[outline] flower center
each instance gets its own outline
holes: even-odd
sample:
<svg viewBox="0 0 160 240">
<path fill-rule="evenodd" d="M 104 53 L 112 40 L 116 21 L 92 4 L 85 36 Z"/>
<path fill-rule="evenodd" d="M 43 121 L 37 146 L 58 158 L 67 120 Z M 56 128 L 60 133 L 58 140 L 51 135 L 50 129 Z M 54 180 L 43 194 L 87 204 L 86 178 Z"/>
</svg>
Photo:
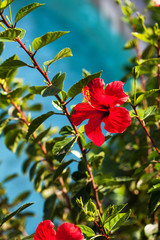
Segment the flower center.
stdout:
<svg viewBox="0 0 160 240">
<path fill-rule="evenodd" d="M 91 95 L 88 87 L 86 86 L 87 87 L 83 87 L 82 92 L 83 96 L 84 94 L 84 99 L 88 102 L 92 101 L 91 100 Z"/>
</svg>

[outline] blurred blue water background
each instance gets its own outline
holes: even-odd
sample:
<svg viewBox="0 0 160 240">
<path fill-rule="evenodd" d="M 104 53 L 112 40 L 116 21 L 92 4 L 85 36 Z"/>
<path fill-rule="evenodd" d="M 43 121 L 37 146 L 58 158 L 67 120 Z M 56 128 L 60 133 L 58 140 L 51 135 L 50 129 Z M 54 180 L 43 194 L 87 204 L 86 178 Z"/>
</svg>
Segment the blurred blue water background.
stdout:
<svg viewBox="0 0 160 240">
<path fill-rule="evenodd" d="M 122 67 L 129 55 L 122 50 L 125 40 L 123 36 L 112 29 L 112 24 L 104 18 L 89 0 L 47 0 L 45 5 L 36 10 L 27 16 L 18 23 L 17 27 L 26 29 L 26 35 L 23 40 L 26 44 L 27 48 L 34 38 L 38 37 L 50 31 L 70 31 L 70 33 L 65 35 L 37 52 L 36 57 L 41 66 L 44 61 L 52 59 L 62 49 L 66 47 L 70 47 L 73 53 L 73 57 L 64 59 L 57 62 L 53 65 L 51 65 L 49 74 L 50 80 L 59 71 L 67 73 L 64 89 L 67 91 L 72 84 L 82 78 L 82 69 L 84 68 L 93 73 L 103 70 L 102 77 L 106 83 L 116 80 L 119 80 L 123 75 L 123 71 Z M 20 176 L 5 185 L 10 202 L 21 192 L 27 190 L 31 190 L 32 193 L 26 202 L 35 202 L 34 206 L 27 209 L 35 212 L 36 216 L 27 220 L 27 232 L 30 234 L 34 232 L 38 223 L 42 220 L 43 210 L 43 200 L 41 196 L 33 190 L 32 183 L 29 182 L 28 176 L 23 176 L 22 171 L 22 164 L 25 157 L 24 155 L 20 160 L 11 152 L 5 148 L 2 137 L 0 140 L 2 154 L 1 155 L 1 159 L 0 172 L 1 170 L 0 180 L 3 180 L 7 175 L 18 172 Z M 28 68 L 19 69 L 18 77 L 23 78 L 26 84 L 35 85 L 43 85 L 43 78 L 36 70 Z M 21 48 L 20 49 L 17 43 L 6 43 L 4 54 L 1 56 L 5 59 L 16 53 L 21 60 L 29 63 L 29 59 Z M 53 109 L 51 102 L 52 98 L 46 98 L 38 97 L 35 99 L 43 104 L 43 111 L 46 112 Z M 19 9 L 23 6 L 33 2 L 34 1 L 20 0 L 15 0 L 12 7 L 12 11 L 14 16 Z M 52 126 L 57 126 L 61 127 L 64 123 L 62 119 L 58 118 L 52 118 Z M 81 102 L 81 95 L 76 100 Z M 44 3 L 45 1 L 40 0 L 39 3 Z"/>
</svg>

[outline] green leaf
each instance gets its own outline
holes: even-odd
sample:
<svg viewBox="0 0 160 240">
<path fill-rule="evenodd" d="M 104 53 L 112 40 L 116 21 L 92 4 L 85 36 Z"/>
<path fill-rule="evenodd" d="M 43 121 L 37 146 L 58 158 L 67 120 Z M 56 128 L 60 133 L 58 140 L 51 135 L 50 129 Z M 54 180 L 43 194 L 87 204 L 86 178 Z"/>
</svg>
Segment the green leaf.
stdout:
<svg viewBox="0 0 160 240">
<path fill-rule="evenodd" d="M 125 213 L 120 213 L 117 215 L 104 225 L 105 228 L 109 231 L 117 230 L 121 225 L 125 223 L 131 214 L 131 209 L 129 212 Z"/>
<path fill-rule="evenodd" d="M 55 56 L 53 60 L 51 60 L 44 62 L 44 66 L 45 65 L 49 66 L 50 65 L 56 61 L 66 57 L 70 57 L 73 56 L 71 51 L 70 48 L 65 48 L 63 49 Z"/>
<path fill-rule="evenodd" d="M 89 163 L 92 165 L 93 165 L 94 168 L 97 169 L 102 165 L 105 155 L 105 153 L 103 152 L 99 152 L 101 153 L 96 154 L 92 157 L 89 159 Z"/>
<path fill-rule="evenodd" d="M 160 183 L 153 185 L 153 187 L 151 187 L 148 191 L 148 193 L 157 192 L 155 191 L 160 191 Z"/>
<path fill-rule="evenodd" d="M 45 86 L 31 86 L 33 87 L 29 87 L 28 92 L 29 90 L 29 93 L 33 94 L 37 94 L 41 95 L 42 90 L 43 90 L 47 87 Z"/>
<path fill-rule="evenodd" d="M 159 208 L 160 204 L 160 191 L 156 191 L 152 193 L 149 204 L 149 210 L 150 214 L 152 214 Z"/>
<path fill-rule="evenodd" d="M 124 47 L 125 51 L 127 49 L 135 48 L 137 44 L 137 39 L 133 39 L 129 40 L 125 45 Z"/>
<path fill-rule="evenodd" d="M 66 73 L 64 73 L 60 75 L 60 73 L 56 75 L 52 80 L 52 82 L 53 86 L 54 86 L 61 90 L 62 92 L 64 82 L 66 75 Z"/>
<path fill-rule="evenodd" d="M 66 155 L 70 150 L 75 142 L 76 142 L 77 138 L 78 137 L 70 137 L 58 142 L 54 145 L 53 150 L 52 148 L 53 157 L 60 162 L 63 160 Z"/>
<path fill-rule="evenodd" d="M 38 164 L 42 161 L 37 161 L 37 163 L 36 161 L 30 169 L 29 175 L 30 179 L 30 181 L 32 181 L 35 175 L 36 170 L 38 166 Z"/>
<path fill-rule="evenodd" d="M 88 212 L 97 213 L 97 209 L 95 205 L 92 201 L 91 199 L 87 202 L 86 207 L 86 211 Z"/>
<path fill-rule="evenodd" d="M 152 44 L 150 45 L 154 45 L 157 46 L 157 45 L 150 35 L 149 36 L 146 32 L 141 34 L 142 33 L 132 32 L 132 35 L 139 39 L 143 41 Z"/>
<path fill-rule="evenodd" d="M 121 204 L 119 205 L 112 205 L 107 208 L 104 213 L 102 217 L 103 224 L 107 223 L 108 222 L 115 217 L 125 208 L 127 204 Z"/>
<path fill-rule="evenodd" d="M 26 110 L 31 111 L 41 111 L 42 109 L 42 105 L 40 103 L 36 103 L 38 104 L 35 104 L 27 108 L 29 109 Z"/>
<path fill-rule="evenodd" d="M 34 142 L 38 142 L 42 140 L 49 132 L 51 128 L 50 126 L 49 128 L 48 128 L 39 134 L 34 140 Z"/>
<path fill-rule="evenodd" d="M 95 236 L 95 232 L 89 227 L 84 225 L 77 225 L 81 230 L 83 234 L 87 237 L 91 237 Z"/>
<path fill-rule="evenodd" d="M 66 92 L 62 90 L 60 93 L 60 94 L 62 101 L 64 101 L 65 102 L 68 98 L 68 96 Z"/>
<path fill-rule="evenodd" d="M 12 206 L 17 205 L 23 201 L 30 195 L 30 191 L 26 191 L 22 193 L 21 193 L 13 200 L 12 205 L 14 205 Z"/>
<path fill-rule="evenodd" d="M 158 91 L 160 91 L 160 89 L 154 89 L 147 91 L 141 94 L 136 100 L 135 104 L 137 105 L 138 104 L 145 99 L 149 97 L 153 94 L 157 92 Z"/>
<path fill-rule="evenodd" d="M 14 0 L 4 0 L 0 5 L 0 11 L 2 11 L 10 5 Z"/>
<path fill-rule="evenodd" d="M 64 126 L 64 128 L 63 126 L 59 132 L 59 134 L 67 136 L 68 135 L 70 135 L 74 133 L 74 131 L 72 127 L 70 126 Z"/>
<path fill-rule="evenodd" d="M 90 198 L 91 191 L 92 185 L 91 187 L 91 182 L 87 183 L 86 182 L 82 184 L 81 184 L 78 189 L 78 190 L 74 196 L 73 196 L 71 200 L 73 205 L 78 211 L 82 209 L 79 206 L 79 204 L 77 204 L 77 199 L 80 199 L 81 198 L 84 204 L 84 205 L 88 202 Z"/>
<path fill-rule="evenodd" d="M 91 75 L 91 73 L 85 69 L 82 69 L 82 75 L 84 78 L 90 75 Z"/>
<path fill-rule="evenodd" d="M 19 60 L 11 60 L 9 61 L 10 60 L 6 61 L 0 65 L 0 70 L 1 72 L 5 72 L 9 70 L 14 69 L 21 67 L 27 66 L 27 64 Z"/>
<path fill-rule="evenodd" d="M 19 143 L 22 139 L 22 137 L 24 134 L 23 130 L 21 129 L 13 129 L 15 130 L 10 130 L 5 136 L 5 144 L 9 150 L 10 149 L 12 152 L 16 152 L 17 147 Z"/>
<path fill-rule="evenodd" d="M 22 87 L 24 88 L 17 88 L 14 90 L 10 92 L 6 95 L 8 99 L 13 99 L 13 100 L 18 98 L 22 96 L 22 94 L 26 91 L 27 87 L 27 86 Z"/>
<path fill-rule="evenodd" d="M 0 122 L 0 134 L 1 134 L 3 130 L 8 124 L 8 122 L 12 120 L 12 118 L 7 118 L 9 119 L 6 119 Z"/>
<path fill-rule="evenodd" d="M 18 175 L 16 172 L 16 174 L 12 174 L 6 177 L 3 181 L 3 183 L 5 183 L 19 176 Z"/>
<path fill-rule="evenodd" d="M 26 137 L 27 141 L 28 140 L 30 136 L 43 122 L 51 116 L 55 114 L 53 111 L 51 111 L 45 114 L 42 114 L 42 115 L 34 119 L 29 126 L 28 131 Z"/>
<path fill-rule="evenodd" d="M 18 214 L 19 213 L 33 204 L 35 203 L 32 203 L 34 202 L 25 204 L 12 213 L 10 214 L 9 214 L 0 221 L 0 226 L 4 225 L 3 224 L 14 216 Z"/>
<path fill-rule="evenodd" d="M 99 72 L 91 75 L 89 75 L 86 77 L 82 79 L 78 82 L 73 85 L 68 91 L 68 96 L 73 98 L 77 95 L 82 92 L 83 87 L 87 86 L 89 83 L 90 82 L 95 78 L 99 78 L 101 75 L 102 71 Z"/>
<path fill-rule="evenodd" d="M 20 39 L 24 39 L 23 38 L 25 35 L 26 31 L 25 30 L 20 28 L 16 28 L 16 29 L 21 31 L 20 35 L 18 36 Z"/>
<path fill-rule="evenodd" d="M 35 3 L 31 3 L 33 4 L 30 4 L 21 8 L 17 13 L 15 17 L 15 23 L 16 23 L 21 19 L 32 11 L 41 6 L 45 4 Z"/>
<path fill-rule="evenodd" d="M 4 49 L 4 42 L 0 42 L 0 55 L 1 55 Z"/>
<path fill-rule="evenodd" d="M 33 240 L 34 236 L 34 233 L 22 239 L 23 240 Z"/>
<path fill-rule="evenodd" d="M 17 37 L 21 34 L 21 30 L 19 29 L 10 29 L 12 28 L 8 29 L 4 31 L 0 32 L 0 41 L 5 42 L 13 42 L 16 38 Z"/>
<path fill-rule="evenodd" d="M 52 104 L 54 107 L 55 108 L 60 111 L 63 111 L 63 108 L 61 104 L 58 100 L 54 100 L 53 99 Z"/>
<path fill-rule="evenodd" d="M 52 180 L 54 182 L 57 178 L 58 177 L 59 177 L 65 168 L 75 160 L 72 160 L 74 159 L 70 160 L 66 162 L 61 163 L 58 167 L 54 172 Z"/>
<path fill-rule="evenodd" d="M 54 82 L 52 79 L 52 85 L 49 86 L 42 91 L 41 94 L 44 97 L 50 96 L 54 96 L 57 95 L 61 90 L 62 92 L 63 86 L 63 85 L 66 75 L 64 72 L 63 74 L 62 74 L 55 79 Z"/>
<path fill-rule="evenodd" d="M 143 65 L 141 64 L 148 65 L 156 65 L 160 64 L 160 59 L 158 58 L 151 58 L 149 59 L 141 59 L 137 61 L 139 65 Z"/>
<path fill-rule="evenodd" d="M 151 106 L 144 110 L 143 117 L 140 119 L 143 120 L 150 116 L 155 114 L 157 110 L 157 106 L 156 105 L 152 105 L 154 106 Z"/>
<path fill-rule="evenodd" d="M 43 213 L 44 211 L 43 219 L 46 220 L 51 220 L 52 222 L 54 215 L 54 211 L 56 207 L 56 205 L 57 195 L 55 194 L 53 194 L 47 198 L 44 204 L 44 208 Z"/>
<path fill-rule="evenodd" d="M 65 34 L 69 32 L 67 31 L 57 31 L 53 32 L 49 32 L 44 35 L 33 40 L 32 45 L 33 49 L 36 51 L 43 47 L 59 38 Z"/>
</svg>

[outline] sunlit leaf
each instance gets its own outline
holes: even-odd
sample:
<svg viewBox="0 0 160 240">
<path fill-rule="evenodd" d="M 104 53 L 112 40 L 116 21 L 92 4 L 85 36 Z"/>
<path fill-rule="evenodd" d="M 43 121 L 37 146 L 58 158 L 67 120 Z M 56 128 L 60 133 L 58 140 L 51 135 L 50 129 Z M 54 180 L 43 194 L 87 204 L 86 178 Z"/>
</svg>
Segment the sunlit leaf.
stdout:
<svg viewBox="0 0 160 240">
<path fill-rule="evenodd" d="M 0 5 L 0 11 L 1 11 L 8 7 L 14 0 L 4 0 Z"/>
<path fill-rule="evenodd" d="M 48 65 L 48 66 L 55 62 L 56 61 L 66 57 L 70 57 L 73 56 L 71 51 L 70 48 L 65 48 L 59 52 L 54 58 L 55 59 L 44 62 L 44 65 Z"/>
<path fill-rule="evenodd" d="M 147 32 L 140 34 L 142 33 L 132 32 L 132 35 L 139 39 L 143 41 L 151 44 L 152 45 L 158 46 L 157 45 L 156 43 L 151 36 L 146 33 Z"/>
<path fill-rule="evenodd" d="M 36 51 L 43 47 L 59 38 L 65 34 L 69 32 L 67 31 L 58 31 L 54 32 L 49 32 L 44 35 L 33 40 L 32 45 L 33 49 Z"/>
<path fill-rule="evenodd" d="M 109 231 L 117 230 L 119 227 L 125 223 L 131 214 L 131 211 L 130 211 L 126 213 L 120 213 L 118 214 L 108 222 L 106 223 L 105 223 L 104 227 Z"/>
<path fill-rule="evenodd" d="M 19 29 L 15 29 L 9 28 L 11 29 L 8 29 L 4 31 L 0 32 L 0 41 L 5 42 L 13 42 L 16 38 L 17 37 L 21 34 L 21 30 Z"/>
<path fill-rule="evenodd" d="M 154 106 L 151 106 L 144 110 L 143 117 L 140 119 L 143 120 L 150 116 L 155 114 L 157 110 L 157 106 L 156 105 L 152 105 Z"/>
<path fill-rule="evenodd" d="M 124 49 L 128 49 L 135 48 L 137 44 L 137 40 L 136 39 L 132 39 L 130 40 L 124 45 Z"/>
<path fill-rule="evenodd" d="M 91 237 L 95 236 L 95 232 L 89 227 L 84 225 L 77 225 L 81 230 L 83 234 L 87 237 Z"/>
<path fill-rule="evenodd" d="M 155 65 L 160 64 L 160 59 L 158 58 L 153 58 L 149 59 L 142 59 L 138 60 L 138 64 L 139 64 L 142 65 L 140 64 L 149 65 Z"/>
<path fill-rule="evenodd" d="M 21 8 L 17 13 L 15 17 L 15 23 L 16 23 L 21 19 L 32 11 L 41 6 L 45 4 L 35 3 L 31 3 L 33 4 L 30 4 Z"/>
<path fill-rule="evenodd" d="M 154 89 L 147 91 L 141 94 L 136 100 L 135 104 L 137 105 L 138 104 L 145 99 L 149 97 L 153 94 L 157 92 L 158 91 L 160 91 L 160 89 Z"/>
</svg>

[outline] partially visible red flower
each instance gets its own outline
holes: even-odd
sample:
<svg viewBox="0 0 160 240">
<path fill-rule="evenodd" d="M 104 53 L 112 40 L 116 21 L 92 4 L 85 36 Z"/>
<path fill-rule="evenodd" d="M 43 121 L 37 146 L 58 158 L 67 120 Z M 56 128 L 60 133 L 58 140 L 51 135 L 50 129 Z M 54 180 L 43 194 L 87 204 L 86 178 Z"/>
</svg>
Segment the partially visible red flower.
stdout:
<svg viewBox="0 0 160 240">
<path fill-rule="evenodd" d="M 71 223 L 64 223 L 60 225 L 57 230 L 56 235 L 56 240 L 83 240 L 84 238 L 84 237 L 79 227 Z"/>
<path fill-rule="evenodd" d="M 34 240 L 55 240 L 55 237 L 56 233 L 53 228 L 54 228 L 54 224 L 49 220 L 44 220 L 46 221 L 43 221 L 39 224 L 37 228 L 34 236 Z"/>
<path fill-rule="evenodd" d="M 160 7 L 160 0 L 152 0 L 156 7 Z"/>
<path fill-rule="evenodd" d="M 102 132 L 101 127 L 101 123 L 104 122 L 105 124 L 104 129 L 111 133 L 121 133 L 131 124 L 131 119 L 128 111 L 125 108 L 117 107 L 127 101 L 128 97 L 123 91 L 123 87 L 124 83 L 119 81 L 115 81 L 107 85 L 105 89 L 104 88 L 105 85 L 103 79 L 99 78 L 95 78 L 85 87 L 83 89 L 83 93 L 86 101 L 76 105 L 71 116 L 71 120 L 73 124 L 77 125 L 81 124 L 84 120 L 89 119 L 88 123 L 85 127 L 85 132 L 88 137 L 95 145 L 100 146 L 104 143 L 105 138 Z"/>
<path fill-rule="evenodd" d="M 71 223 L 64 223 L 59 226 L 57 230 L 57 232 L 55 232 L 53 228 L 54 228 L 54 224 L 49 220 L 45 220 L 39 224 L 37 228 L 34 236 L 34 240 L 84 240 L 84 237 L 80 229 L 80 228 L 75 225 Z"/>
</svg>

